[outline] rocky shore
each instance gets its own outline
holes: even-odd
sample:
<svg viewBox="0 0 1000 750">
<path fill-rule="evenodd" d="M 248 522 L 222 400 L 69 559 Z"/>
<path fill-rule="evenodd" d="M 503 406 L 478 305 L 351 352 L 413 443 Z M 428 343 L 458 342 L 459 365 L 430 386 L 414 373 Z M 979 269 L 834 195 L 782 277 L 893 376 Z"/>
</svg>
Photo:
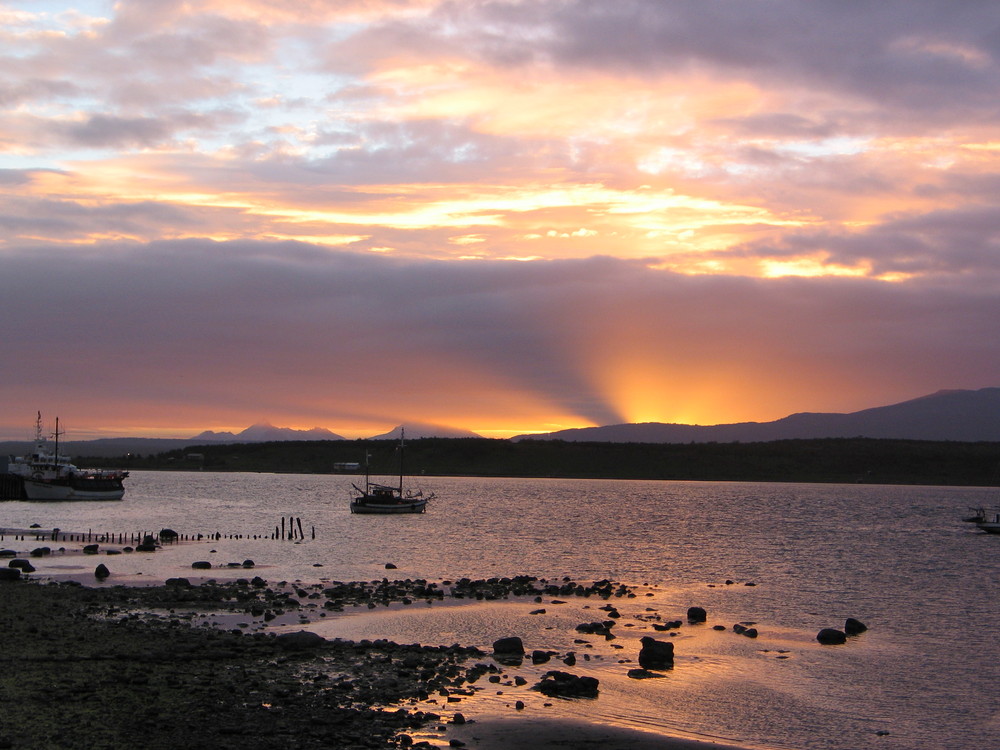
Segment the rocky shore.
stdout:
<svg viewBox="0 0 1000 750">
<path fill-rule="evenodd" d="M 152 749 L 189 746 L 223 748 L 338 748 L 431 747 L 413 736 L 413 731 L 446 719 L 416 706 L 433 694 L 445 696 L 497 667 L 477 648 L 401 645 L 383 640 L 355 642 L 325 639 L 307 631 L 251 632 L 245 625 L 224 628 L 218 623 L 232 617 L 263 622 L 294 616 L 307 603 L 315 611 L 337 611 L 347 607 L 444 598 L 444 590 L 435 583 L 390 580 L 305 587 L 285 584 L 271 586 L 258 577 L 225 583 L 173 579 L 161 586 L 91 588 L 74 581 L 41 583 L 21 579 L 0 581 L 0 639 L 0 748 L 113 748 L 136 744 Z M 541 587 L 529 578 L 448 581 L 448 597 L 486 599 L 542 592 L 607 597 L 627 591 L 606 581 L 586 587 L 571 582 Z"/>
<path fill-rule="evenodd" d="M 435 721 L 435 715 L 406 707 L 461 678 L 466 660 L 479 655 L 477 649 L 407 646 L 381 641 L 330 641 L 301 632 L 278 635 L 193 626 L 184 615 L 170 615 L 170 610 L 195 608 L 216 613 L 245 612 L 258 606 L 272 612 L 288 607 L 289 598 L 265 586 L 242 583 L 94 589 L 74 583 L 0 582 L 0 748 L 113 748 L 137 745 L 148 749 L 187 747 L 242 748 L 371 748 L 413 744 L 406 731 Z"/>
<path fill-rule="evenodd" d="M 492 691 L 531 687 L 516 669 L 523 663 L 545 666 L 535 690 L 547 700 L 597 698 L 598 679 L 573 674 L 576 653 L 525 649 L 519 637 L 499 638 L 488 653 L 475 647 L 402 645 L 386 640 L 332 640 L 300 627 L 349 608 L 368 609 L 450 599 L 499 600 L 514 597 L 557 605 L 570 598 L 594 599 L 585 609 L 598 609 L 608 620 L 579 623 L 576 633 L 611 640 L 620 614 L 612 600 L 637 596 L 626 586 L 603 580 L 585 585 L 566 579 L 555 583 L 530 577 L 430 582 L 422 580 L 270 584 L 257 576 L 224 582 L 175 578 L 156 586 L 84 586 L 79 581 L 41 582 L 18 578 L 0 581 L 0 749 L 113 748 L 137 744 L 152 749 L 185 746 L 248 750 L 276 748 L 426 748 L 450 746 L 497 750 L 523 745 L 526 731 L 537 748 L 564 747 L 569 724 L 563 718 L 519 717 L 522 700 L 506 716 L 466 717 L 456 709 L 485 685 Z M 571 730 L 580 745 L 602 749 L 716 747 L 576 721 Z M 640 669 L 629 669 L 629 678 L 657 677 L 673 667 L 673 644 L 644 635 L 638 657 Z M 675 630 L 681 621 L 659 623 L 659 616 L 647 615 L 654 630 Z M 688 610 L 689 623 L 703 622 L 703 609 Z"/>
</svg>

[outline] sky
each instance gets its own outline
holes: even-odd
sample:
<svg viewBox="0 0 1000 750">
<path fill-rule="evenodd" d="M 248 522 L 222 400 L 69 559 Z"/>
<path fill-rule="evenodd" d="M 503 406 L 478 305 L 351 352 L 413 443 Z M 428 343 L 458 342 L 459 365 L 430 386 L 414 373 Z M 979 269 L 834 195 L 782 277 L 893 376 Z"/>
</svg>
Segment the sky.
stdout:
<svg viewBox="0 0 1000 750">
<path fill-rule="evenodd" d="M 0 2 L 0 439 L 29 439 L 38 409 L 50 424 L 58 415 L 69 439 L 121 436 L 189 437 L 207 429 L 237 431 L 261 421 L 302 429 L 319 426 L 353 439 L 412 421 L 449 425 L 492 437 L 625 422 L 721 423 L 774 420 L 799 411 L 851 412 L 949 389 L 1000 386 L 1000 3 L 991 0 L 119 0 Z"/>
</svg>

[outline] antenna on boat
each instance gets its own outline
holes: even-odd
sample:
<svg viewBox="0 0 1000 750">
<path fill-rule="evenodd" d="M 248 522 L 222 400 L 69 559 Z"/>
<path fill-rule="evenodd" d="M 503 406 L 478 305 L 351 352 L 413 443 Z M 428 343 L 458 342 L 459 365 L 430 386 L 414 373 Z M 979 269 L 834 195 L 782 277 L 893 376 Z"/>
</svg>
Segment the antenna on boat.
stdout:
<svg viewBox="0 0 1000 750">
<path fill-rule="evenodd" d="M 59 443 L 59 436 L 61 433 L 59 429 L 59 419 L 57 415 L 55 423 L 55 430 L 53 434 L 54 440 L 54 462 L 58 467 L 59 457 L 58 449 Z"/>
<path fill-rule="evenodd" d="M 399 489 L 400 497 L 402 497 L 403 489 L 404 461 L 405 430 L 405 427 L 401 424 L 400 429 L 401 433 L 399 449 L 400 453 L 399 470 L 400 468 L 399 477 Z"/>
</svg>

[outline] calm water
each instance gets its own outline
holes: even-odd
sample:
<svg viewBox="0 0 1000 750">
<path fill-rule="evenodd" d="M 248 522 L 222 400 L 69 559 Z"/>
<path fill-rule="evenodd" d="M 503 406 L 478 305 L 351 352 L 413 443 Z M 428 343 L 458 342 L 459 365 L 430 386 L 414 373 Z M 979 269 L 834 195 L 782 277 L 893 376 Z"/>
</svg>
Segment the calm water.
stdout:
<svg viewBox="0 0 1000 750">
<path fill-rule="evenodd" d="M 391 638 L 402 642 L 488 644 L 501 635 L 521 635 L 527 647 L 586 653 L 573 671 L 601 677 L 601 698 L 543 709 L 533 695 L 520 695 L 532 711 L 558 711 L 622 725 L 731 741 L 751 746 L 811 749 L 966 750 L 1000 747 L 1000 669 L 996 657 L 1000 619 L 1000 536 L 987 536 L 960 520 L 970 506 L 1000 504 L 996 489 L 621 481 L 428 478 L 424 484 L 439 495 L 426 514 L 400 517 L 352 516 L 346 507 L 351 478 L 336 476 L 133 472 L 126 501 L 118 503 L 1 503 L 0 527 L 125 532 L 171 527 L 184 534 L 269 535 L 284 517 L 301 518 L 306 538 L 301 542 L 227 539 L 182 545 L 155 553 L 102 558 L 112 571 L 111 584 L 192 575 L 191 561 L 207 559 L 217 566 L 250 558 L 258 564 L 254 573 L 273 581 L 369 580 L 390 577 L 435 579 L 525 574 L 585 581 L 607 578 L 639 586 L 638 598 L 615 601 L 622 613 L 614 643 L 573 644 L 575 623 L 604 619 L 597 602 L 579 599 L 560 605 L 515 601 L 473 606 L 425 605 L 327 618 L 311 626 L 329 636 Z M 678 619 L 692 603 L 709 610 L 709 627 L 682 627 L 674 637 L 677 663 L 666 679 L 635 681 L 623 676 L 634 664 L 640 635 L 653 634 L 643 618 Z M 842 647 L 820 647 L 813 638 L 820 627 L 841 627 L 847 616 L 860 618 L 871 630 Z M 45 559 L 38 575 L 80 575 L 93 570 L 95 559 L 69 554 Z M 710 626 L 753 620 L 761 635 L 755 641 Z M 511 696 L 482 696 L 478 710 L 502 712 Z M 216 578 L 246 576 L 246 571 L 215 568 Z M 2 546 L 30 549 L 8 535 Z M 544 605 L 545 616 L 528 614 Z"/>
</svg>

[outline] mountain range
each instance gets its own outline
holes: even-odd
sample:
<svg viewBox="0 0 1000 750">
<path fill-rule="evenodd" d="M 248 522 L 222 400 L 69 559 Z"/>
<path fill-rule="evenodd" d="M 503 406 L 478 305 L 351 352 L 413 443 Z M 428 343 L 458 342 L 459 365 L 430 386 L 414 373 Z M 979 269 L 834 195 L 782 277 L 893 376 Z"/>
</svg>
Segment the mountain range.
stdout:
<svg viewBox="0 0 1000 750">
<path fill-rule="evenodd" d="M 274 426 L 267 422 L 259 422 L 237 433 L 205 431 L 190 438 L 106 438 L 84 441 L 60 441 L 60 452 L 72 456 L 82 456 L 108 458 L 131 454 L 150 455 L 200 445 L 234 443 L 256 443 L 290 441 L 347 440 L 342 436 L 320 426 L 305 430 Z M 398 440 L 403 428 L 407 439 L 436 438 L 476 438 L 481 437 L 472 431 L 421 422 L 411 422 L 400 425 L 385 433 L 367 438 L 371 440 L 393 439 Z M 3 458 L 8 455 L 22 455 L 33 443 L 21 441 L 0 441 L 0 474 L 4 471 Z"/>
<path fill-rule="evenodd" d="M 624 424 L 563 430 L 549 433 L 519 435 L 511 440 L 552 440 L 627 443 L 769 442 L 774 440 L 854 437 L 969 442 L 1000 442 L 1000 387 L 975 390 L 946 390 L 900 403 L 849 413 L 798 413 L 770 422 L 750 422 L 707 426 L 659 423 Z M 149 455 L 192 446 L 211 444 L 309 440 L 345 440 L 340 436 L 324 428 L 305 430 L 277 427 L 262 421 L 238 433 L 205 431 L 189 439 L 143 438 L 108 438 L 86 441 L 67 441 L 60 444 L 60 451 L 72 456 L 113 457 L 129 454 Z M 473 432 L 425 423 L 405 424 L 406 436 L 412 439 L 433 437 L 454 438 L 480 437 Z M 0 463 L 4 455 L 22 455 L 31 444 L 22 441 L 0 442 Z M 392 430 L 368 439 L 398 439 L 403 424 Z"/>
<path fill-rule="evenodd" d="M 985 388 L 977 390 L 946 390 L 900 403 L 849 413 L 798 413 L 770 422 L 748 422 L 708 426 L 659 423 L 624 424 L 562 430 L 545 434 L 521 435 L 511 439 L 551 439 L 568 441 L 668 443 L 709 442 L 764 442 L 793 439 L 868 437 L 872 438 L 970 442 L 985 441 L 1000 441 L 1000 388 Z"/>
<path fill-rule="evenodd" d="M 315 427 L 308 430 L 298 430 L 291 428 L 277 427 L 267 422 L 262 422 L 253 425 L 238 433 L 226 432 L 205 431 L 189 439 L 199 443 L 238 443 L 298 440 L 342 440 L 346 438 L 325 428 Z"/>
</svg>

